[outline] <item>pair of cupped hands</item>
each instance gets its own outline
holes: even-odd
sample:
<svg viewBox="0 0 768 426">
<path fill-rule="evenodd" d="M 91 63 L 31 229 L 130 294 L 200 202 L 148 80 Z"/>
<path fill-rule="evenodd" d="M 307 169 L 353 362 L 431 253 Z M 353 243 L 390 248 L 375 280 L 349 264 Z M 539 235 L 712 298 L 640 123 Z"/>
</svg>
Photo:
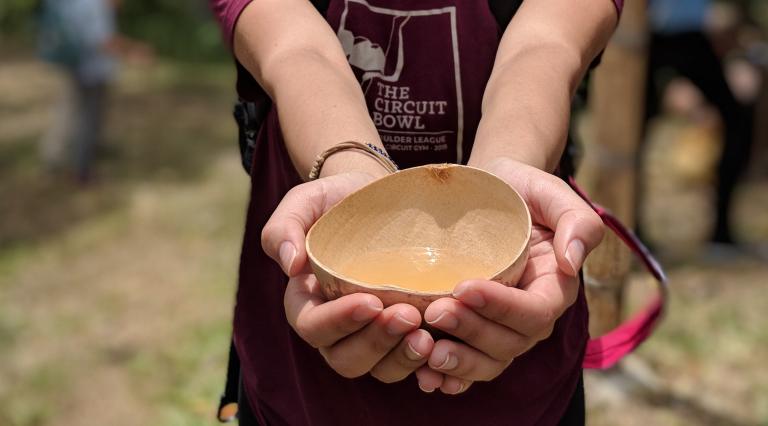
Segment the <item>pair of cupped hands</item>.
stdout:
<svg viewBox="0 0 768 426">
<path fill-rule="evenodd" d="M 533 223 L 529 258 L 520 282 L 515 288 L 487 280 L 469 280 L 457 284 L 451 297 L 442 298 L 429 305 L 423 316 L 425 323 L 461 340 L 442 339 L 435 341 L 430 333 L 421 328 L 422 316 L 416 308 L 405 303 L 385 307 L 377 297 L 363 293 L 350 294 L 331 301 L 326 301 L 310 268 L 305 247 L 305 236 L 311 226 L 328 210 L 346 196 L 374 179 L 371 175 L 358 172 L 342 173 L 299 185 L 287 193 L 262 231 L 262 245 L 266 253 L 278 263 L 289 278 L 284 298 L 285 313 L 291 326 L 301 338 L 320 352 L 330 367 L 344 377 L 355 378 L 368 373 L 384 383 L 398 382 L 415 372 L 421 391 L 432 392 L 438 389 L 447 395 L 465 392 L 475 381 L 489 381 L 501 374 L 515 359 L 551 334 L 556 321 L 577 298 L 579 287 L 578 273 L 588 253 L 599 244 L 603 236 L 603 224 L 595 212 L 561 179 L 533 167 L 509 159 L 499 159 L 483 168 L 504 180 L 518 191 L 529 207 Z"/>
</svg>

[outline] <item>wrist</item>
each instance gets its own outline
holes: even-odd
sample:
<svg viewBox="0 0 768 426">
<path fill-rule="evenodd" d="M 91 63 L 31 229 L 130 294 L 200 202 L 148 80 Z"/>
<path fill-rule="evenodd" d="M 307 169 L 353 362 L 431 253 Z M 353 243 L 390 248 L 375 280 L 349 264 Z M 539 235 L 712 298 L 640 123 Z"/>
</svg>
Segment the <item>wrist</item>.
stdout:
<svg viewBox="0 0 768 426">
<path fill-rule="evenodd" d="M 548 171 L 546 160 L 543 156 L 529 155 L 519 152 L 502 153 L 491 155 L 480 154 L 476 155 L 472 153 L 467 165 L 485 170 L 494 170 L 503 167 L 532 167 L 544 171 Z"/>
<path fill-rule="evenodd" d="M 501 157 L 529 165 L 545 171 L 551 172 L 556 168 L 564 148 L 567 131 L 567 120 L 543 120 L 539 122 L 512 118 L 522 116 L 518 113 L 491 109 L 483 118 L 479 124 L 474 146 L 470 158 L 470 162 L 476 164 L 485 164 Z M 550 127 L 542 126 L 540 122 L 548 122 L 552 124 Z"/>
<path fill-rule="evenodd" d="M 368 175 L 373 179 L 377 179 L 385 176 L 390 173 L 381 163 L 365 153 L 353 150 L 344 150 L 327 157 L 319 175 L 320 178 L 347 173 L 360 173 Z"/>
</svg>

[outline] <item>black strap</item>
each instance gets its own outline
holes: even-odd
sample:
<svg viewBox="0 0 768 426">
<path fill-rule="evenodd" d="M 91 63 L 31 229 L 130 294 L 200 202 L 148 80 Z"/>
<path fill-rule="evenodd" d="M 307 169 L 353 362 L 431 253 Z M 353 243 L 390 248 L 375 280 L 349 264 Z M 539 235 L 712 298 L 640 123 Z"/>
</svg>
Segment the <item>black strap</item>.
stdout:
<svg viewBox="0 0 768 426">
<path fill-rule="evenodd" d="M 239 397 L 240 375 L 240 362 L 233 341 L 231 341 L 229 355 L 226 379 L 225 388 L 220 400 L 217 412 L 217 419 L 222 423 L 232 422 L 236 419 L 225 415 L 222 411 L 224 407 L 233 404 L 238 404 L 240 399 Z M 243 407 L 238 407 L 241 411 Z"/>
<path fill-rule="evenodd" d="M 502 30 L 505 29 L 524 0 L 488 0 L 489 7 L 499 26 Z"/>
<path fill-rule="evenodd" d="M 312 3 L 318 11 L 319 12 L 324 16 L 325 16 L 325 12 L 327 11 L 330 1 L 331 0 L 312 0 Z"/>
</svg>

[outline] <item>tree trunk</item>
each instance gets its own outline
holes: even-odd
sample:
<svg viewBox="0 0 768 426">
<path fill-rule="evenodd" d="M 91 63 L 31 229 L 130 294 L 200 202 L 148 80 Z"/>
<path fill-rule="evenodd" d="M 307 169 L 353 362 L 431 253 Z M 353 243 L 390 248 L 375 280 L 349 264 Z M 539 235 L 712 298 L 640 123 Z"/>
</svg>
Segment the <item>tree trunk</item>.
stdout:
<svg viewBox="0 0 768 426">
<path fill-rule="evenodd" d="M 641 142 L 644 112 L 647 59 L 646 2 L 641 0 L 626 1 L 621 22 L 598 67 L 591 83 L 590 103 L 593 138 L 586 145 L 584 163 L 578 178 L 598 202 L 610 210 L 628 226 L 633 226 L 635 218 L 635 184 L 638 147 Z M 630 254 L 613 234 L 608 233 L 602 244 L 595 250 L 586 263 L 586 287 L 590 310 L 590 331 L 594 337 L 614 327 L 620 322 L 622 313 L 622 294 L 630 267 Z"/>
<path fill-rule="evenodd" d="M 762 75 L 762 84 L 759 97 L 756 103 L 754 114 L 755 114 L 755 131 L 751 158 L 753 163 L 750 167 L 753 175 L 758 178 L 764 178 L 768 177 L 768 120 L 760 119 L 762 117 L 768 117 L 768 69 L 763 65 L 761 69 Z"/>
</svg>

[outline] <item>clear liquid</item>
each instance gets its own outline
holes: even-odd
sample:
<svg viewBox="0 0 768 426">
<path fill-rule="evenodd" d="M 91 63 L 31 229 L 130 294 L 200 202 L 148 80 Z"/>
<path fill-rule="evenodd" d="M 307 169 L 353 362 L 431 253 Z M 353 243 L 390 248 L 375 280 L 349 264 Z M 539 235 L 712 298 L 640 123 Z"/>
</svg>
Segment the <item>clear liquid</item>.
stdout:
<svg viewBox="0 0 768 426">
<path fill-rule="evenodd" d="M 452 252 L 429 248 L 412 248 L 408 249 L 367 252 L 351 259 L 338 271 L 351 278 L 368 284 L 389 285 L 424 292 L 444 292 L 451 291 L 460 281 L 476 278 L 489 278 L 488 274 L 494 272 L 489 270 L 489 265 L 485 262 L 462 253 Z"/>
</svg>

